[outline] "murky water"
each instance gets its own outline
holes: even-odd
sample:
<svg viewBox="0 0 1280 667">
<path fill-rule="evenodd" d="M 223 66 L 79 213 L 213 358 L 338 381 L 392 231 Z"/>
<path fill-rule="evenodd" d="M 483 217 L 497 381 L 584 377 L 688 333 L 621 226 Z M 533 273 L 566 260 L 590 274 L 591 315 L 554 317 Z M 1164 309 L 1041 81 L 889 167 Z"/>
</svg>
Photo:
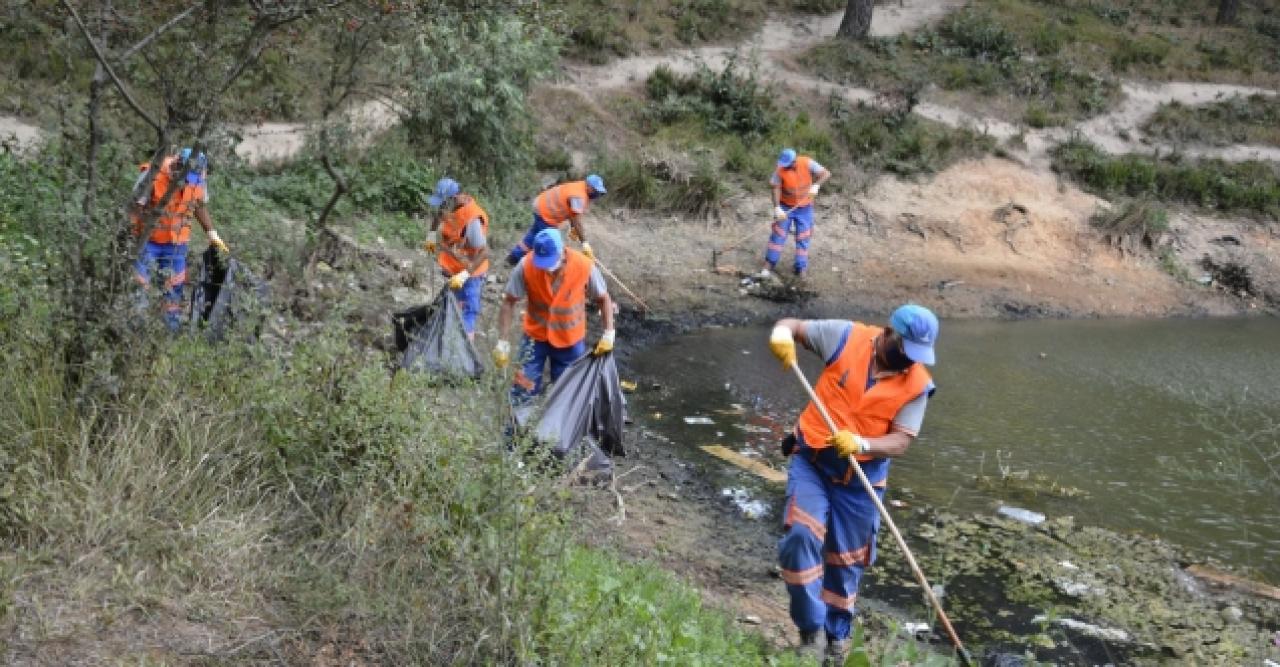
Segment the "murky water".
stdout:
<svg viewBox="0 0 1280 667">
<path fill-rule="evenodd" d="M 1263 579 L 1280 583 L 1280 321 L 1272 319 L 1238 320 L 943 322 L 935 374 L 940 390 L 929 408 L 922 434 L 891 474 L 891 488 L 907 488 L 937 507 L 992 513 L 1001 505 L 1014 505 L 1053 516 L 1073 515 L 1079 523 L 1158 536 L 1200 555 L 1251 568 Z M 793 376 L 783 372 L 766 348 L 767 328 L 706 330 L 641 352 L 629 364 L 646 384 L 634 397 L 642 420 L 681 445 L 719 444 L 777 461 L 776 438 L 790 427 L 805 398 Z M 817 358 L 802 352 L 809 377 L 818 372 Z M 712 424 L 685 424 L 684 416 L 708 416 Z"/>
</svg>

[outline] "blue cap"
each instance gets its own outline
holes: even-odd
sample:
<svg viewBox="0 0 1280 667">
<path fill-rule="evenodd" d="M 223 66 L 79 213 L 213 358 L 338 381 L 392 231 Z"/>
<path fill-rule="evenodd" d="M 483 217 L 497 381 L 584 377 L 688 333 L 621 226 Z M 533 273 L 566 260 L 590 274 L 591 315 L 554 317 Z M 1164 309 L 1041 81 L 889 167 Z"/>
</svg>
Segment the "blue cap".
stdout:
<svg viewBox="0 0 1280 667">
<path fill-rule="evenodd" d="M 890 325 L 903 339 L 903 352 L 913 361 L 930 365 L 935 363 L 934 345 L 939 331 L 939 323 L 937 317 L 927 308 L 913 304 L 906 304 L 894 311 L 890 319 Z"/>
<path fill-rule="evenodd" d="M 595 174 L 591 174 L 586 177 L 585 181 L 591 189 L 601 194 L 607 193 L 602 177 Z"/>
<path fill-rule="evenodd" d="M 203 152 L 196 154 L 194 167 L 186 172 L 185 179 L 188 184 L 195 185 L 201 185 L 204 181 L 204 173 L 207 168 L 207 158 Z M 186 147 L 179 151 L 179 162 L 184 168 L 191 157 L 192 153 L 192 148 Z"/>
<path fill-rule="evenodd" d="M 563 241 L 558 230 L 554 229 L 544 229 L 535 236 L 532 246 L 533 252 L 533 263 L 536 268 L 546 271 L 553 270 L 562 259 L 564 247 Z"/>
<path fill-rule="evenodd" d="M 428 203 L 433 207 L 439 208 L 446 199 L 453 197 L 459 194 L 460 190 L 459 184 L 451 178 L 441 178 L 436 184 L 434 194 L 428 198 Z"/>
<path fill-rule="evenodd" d="M 791 148 L 784 148 L 781 152 L 776 166 L 783 168 L 789 168 L 794 164 L 797 158 L 797 154 L 795 150 Z"/>
</svg>

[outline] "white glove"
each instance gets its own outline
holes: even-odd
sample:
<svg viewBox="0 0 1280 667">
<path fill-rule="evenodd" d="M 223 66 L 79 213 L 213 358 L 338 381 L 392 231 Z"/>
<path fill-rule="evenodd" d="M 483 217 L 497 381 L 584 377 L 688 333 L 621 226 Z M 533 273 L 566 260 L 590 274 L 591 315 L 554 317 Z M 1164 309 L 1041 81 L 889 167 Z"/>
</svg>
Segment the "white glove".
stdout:
<svg viewBox="0 0 1280 667">
<path fill-rule="evenodd" d="M 818 195 L 821 185 L 817 183 L 813 183 L 809 189 L 809 195 Z"/>
<path fill-rule="evenodd" d="M 510 345 L 508 341 L 504 340 L 498 340 L 492 354 L 495 365 L 499 368 L 504 368 L 508 365 L 510 358 Z"/>
<path fill-rule="evenodd" d="M 437 251 L 438 245 L 438 233 L 434 231 L 428 232 L 426 241 L 423 243 L 422 247 L 425 252 L 433 254 Z"/>
<path fill-rule="evenodd" d="M 589 243 L 583 241 L 582 246 L 582 253 L 589 259 L 594 261 L 595 257 L 592 249 Z"/>
<path fill-rule="evenodd" d="M 774 216 L 775 220 L 782 220 L 786 218 L 787 214 L 785 210 L 780 206 L 775 206 L 774 212 Z"/>
<path fill-rule="evenodd" d="M 453 275 L 450 279 L 449 284 L 450 289 L 454 290 L 458 290 L 462 288 L 470 277 L 469 271 L 465 270 Z"/>
<path fill-rule="evenodd" d="M 223 253 L 228 253 L 229 251 L 228 247 L 222 240 L 216 230 L 210 230 L 207 235 L 207 237 L 210 243 L 214 248 Z"/>
</svg>

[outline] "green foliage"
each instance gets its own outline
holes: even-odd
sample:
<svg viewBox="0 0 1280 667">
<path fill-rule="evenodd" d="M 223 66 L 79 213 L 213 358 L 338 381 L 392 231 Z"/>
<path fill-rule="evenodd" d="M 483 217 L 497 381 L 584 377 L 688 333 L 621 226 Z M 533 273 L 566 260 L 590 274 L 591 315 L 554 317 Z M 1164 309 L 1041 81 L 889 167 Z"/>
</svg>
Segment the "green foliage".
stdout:
<svg viewBox="0 0 1280 667">
<path fill-rule="evenodd" d="M 633 52 L 634 48 L 624 32 L 614 5 L 606 0 L 588 0 L 583 2 L 569 3 L 565 8 L 559 31 L 565 38 L 565 55 L 586 60 L 595 64 L 603 64 L 613 56 L 625 57 Z"/>
<path fill-rule="evenodd" d="M 1160 38 L 1148 36 L 1140 36 L 1133 39 L 1122 41 L 1113 52 L 1111 56 L 1111 63 L 1114 68 L 1120 71 L 1128 70 L 1132 65 L 1142 65 L 1155 67 L 1162 65 L 1171 50 L 1169 43 Z"/>
<path fill-rule="evenodd" d="M 644 161 L 626 157 L 615 157 L 603 160 L 602 171 L 609 178 L 610 197 L 628 207 L 643 208 L 703 216 L 713 212 L 730 193 L 715 163 L 707 159 L 700 160 L 687 172 L 674 169 L 670 164 L 655 160 Z"/>
<path fill-rule="evenodd" d="M 832 99 L 833 128 L 856 163 L 872 172 L 887 171 L 904 175 L 935 172 L 958 160 L 990 152 L 996 147 L 993 139 L 966 129 L 952 128 L 926 120 L 904 110 L 886 111 L 862 105 L 850 107 L 841 100 Z"/>
<path fill-rule="evenodd" d="M 1253 95 L 1248 97 L 1236 96 L 1201 106 L 1187 106 L 1174 102 L 1163 105 L 1147 120 L 1142 129 L 1146 133 L 1171 142 L 1222 145 L 1241 143 L 1280 145 L 1280 105 L 1274 96 Z"/>
<path fill-rule="evenodd" d="M 977 10 L 965 9 L 951 14 L 940 26 L 940 35 L 951 43 L 952 49 L 957 50 L 967 57 L 984 61 L 1002 61 L 1016 58 L 1019 54 L 1015 36 L 1005 26 L 994 20 L 990 14 Z"/>
<path fill-rule="evenodd" d="M 1280 174 L 1274 165 L 1260 162 L 1231 163 L 1215 160 L 1186 160 L 1160 159 L 1137 155 L 1111 156 L 1086 141 L 1074 139 L 1054 149 L 1054 169 L 1076 179 L 1088 189 L 1102 195 L 1122 195 L 1132 197 L 1148 197 L 1163 201 L 1183 202 L 1229 212 L 1253 212 L 1274 217 L 1280 213 Z"/>
<path fill-rule="evenodd" d="M 535 81 L 549 73 L 557 58 L 557 40 L 550 30 L 512 15 L 473 13 L 465 16 L 446 14 L 424 24 L 423 29 L 402 63 L 409 86 L 409 110 L 405 119 L 411 142 L 421 150 L 444 155 L 447 163 L 454 164 L 482 179 L 486 184 L 510 189 L 532 167 L 532 118 L 526 102 L 527 93 Z"/>
<path fill-rule="evenodd" d="M 644 111 L 644 117 L 649 123 L 657 125 L 670 124 L 689 117 L 700 119 L 711 132 L 730 133 L 758 138 L 772 130 L 774 108 L 768 89 L 760 81 L 754 68 L 741 71 L 737 58 L 732 58 L 719 73 L 702 64 L 692 75 L 680 75 L 663 66 L 658 67 L 646 81 L 646 91 L 651 103 Z"/>
</svg>

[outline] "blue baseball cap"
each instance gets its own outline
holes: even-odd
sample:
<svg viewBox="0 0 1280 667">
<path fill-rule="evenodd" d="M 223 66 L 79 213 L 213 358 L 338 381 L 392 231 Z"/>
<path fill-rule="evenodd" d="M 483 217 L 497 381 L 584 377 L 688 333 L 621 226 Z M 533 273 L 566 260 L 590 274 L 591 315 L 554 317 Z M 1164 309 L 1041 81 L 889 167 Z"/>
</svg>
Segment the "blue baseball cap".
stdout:
<svg viewBox="0 0 1280 667">
<path fill-rule="evenodd" d="M 185 179 L 188 184 L 195 185 L 201 185 L 204 181 L 204 172 L 207 170 L 208 162 L 206 155 L 202 152 L 196 155 L 194 168 L 186 172 Z M 179 151 L 179 163 L 185 167 L 192 154 L 192 148 L 185 147 Z"/>
<path fill-rule="evenodd" d="M 586 177 L 585 181 L 591 189 L 601 194 L 607 193 L 602 177 L 595 174 L 591 174 Z"/>
<path fill-rule="evenodd" d="M 900 335 L 903 341 L 903 350 L 908 358 L 916 362 L 932 366 L 935 362 L 934 346 L 939 332 L 939 323 L 937 317 L 927 308 L 914 304 L 907 304 L 896 309 L 891 316 L 890 324 L 894 331 Z"/>
<path fill-rule="evenodd" d="M 546 271 L 554 269 L 561 261 L 564 249 L 563 241 L 558 230 L 554 229 L 544 229 L 535 236 L 532 246 L 534 267 Z"/>
<path fill-rule="evenodd" d="M 460 190 L 459 184 L 451 178 L 441 178 L 436 184 L 434 193 L 428 199 L 428 203 L 433 207 L 439 208 L 446 199 L 453 197 L 459 194 Z"/>
<path fill-rule="evenodd" d="M 794 164 L 797 158 L 797 154 L 795 150 L 791 148 L 784 148 L 781 152 L 776 166 L 783 168 L 789 168 Z"/>
</svg>

